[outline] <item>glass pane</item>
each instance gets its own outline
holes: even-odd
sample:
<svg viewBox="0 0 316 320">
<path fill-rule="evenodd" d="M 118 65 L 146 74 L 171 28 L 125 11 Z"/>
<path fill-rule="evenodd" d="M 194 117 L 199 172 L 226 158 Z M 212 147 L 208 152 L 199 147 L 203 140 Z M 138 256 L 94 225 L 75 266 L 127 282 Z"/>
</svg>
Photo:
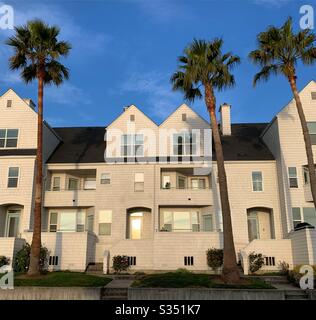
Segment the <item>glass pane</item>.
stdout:
<svg viewBox="0 0 316 320">
<path fill-rule="evenodd" d="M 57 220 L 58 214 L 54 212 L 55 213 L 51 213 L 50 216 L 50 224 L 56 224 L 57 226 Z"/>
<path fill-rule="evenodd" d="M 316 145 L 316 134 L 310 134 L 310 137 L 312 145 Z"/>
<path fill-rule="evenodd" d="M 61 213 L 60 214 L 60 230 L 63 231 L 75 231 L 76 229 L 76 212 L 63 212 Z"/>
<path fill-rule="evenodd" d="M 9 178 L 8 181 L 8 188 L 16 188 L 18 184 L 18 178 Z"/>
<path fill-rule="evenodd" d="M 17 237 L 18 235 L 19 218 L 17 217 L 10 217 L 9 220 L 9 227 L 8 236 L 11 237 Z"/>
<path fill-rule="evenodd" d="M 85 212 L 83 211 L 78 211 L 77 214 L 77 225 L 84 225 L 85 223 Z"/>
<path fill-rule="evenodd" d="M 204 231 L 211 231 L 213 230 L 212 215 L 203 215 L 203 223 Z"/>
<path fill-rule="evenodd" d="M 253 171 L 252 176 L 253 181 L 262 181 L 262 173 L 260 172 L 254 172 Z"/>
<path fill-rule="evenodd" d="M 199 184 L 198 179 L 192 179 L 191 182 L 191 188 L 194 189 L 198 189 L 199 188 Z"/>
<path fill-rule="evenodd" d="M 94 179 L 87 179 L 85 180 L 84 189 L 91 190 L 95 190 L 96 188 L 96 180 Z"/>
<path fill-rule="evenodd" d="M 99 212 L 99 223 L 111 223 L 112 221 L 112 211 L 108 210 L 103 210 Z"/>
<path fill-rule="evenodd" d="M 168 189 L 171 187 L 170 180 L 170 176 L 163 176 L 162 179 L 163 183 L 162 181 L 162 187 Z"/>
<path fill-rule="evenodd" d="M 297 174 L 296 167 L 289 167 L 288 169 L 289 173 L 289 177 L 292 178 L 296 178 Z"/>
<path fill-rule="evenodd" d="M 87 225 L 86 227 L 87 231 L 93 232 L 94 218 L 94 216 L 93 215 L 89 215 L 87 218 Z"/>
<path fill-rule="evenodd" d="M 50 225 L 49 230 L 49 232 L 57 232 L 57 225 Z"/>
<path fill-rule="evenodd" d="M 164 211 L 163 214 L 163 223 L 166 224 L 172 224 L 172 212 Z"/>
<path fill-rule="evenodd" d="M 135 148 L 135 155 L 138 156 L 142 156 L 143 154 L 143 145 L 136 145 Z"/>
<path fill-rule="evenodd" d="M 178 178 L 178 188 L 181 189 L 185 189 L 185 178 L 179 177 Z"/>
<path fill-rule="evenodd" d="M 192 213 L 191 211 L 191 221 L 192 225 L 195 224 L 199 224 L 199 216 L 198 212 L 193 211 Z"/>
<path fill-rule="evenodd" d="M 143 136 L 142 134 L 141 134 L 136 134 L 135 137 L 135 144 L 143 144 L 143 139 L 144 141 Z"/>
<path fill-rule="evenodd" d="M 19 175 L 19 168 L 17 167 L 10 167 L 9 170 L 9 177 L 18 177 Z"/>
<path fill-rule="evenodd" d="M 60 177 L 54 177 L 53 180 L 53 191 L 59 191 L 60 189 Z"/>
<path fill-rule="evenodd" d="M 140 217 L 136 217 L 138 218 L 131 218 L 131 239 L 135 240 L 137 239 L 141 239 L 142 223 L 142 218 Z"/>
<path fill-rule="evenodd" d="M 249 241 L 251 241 L 259 238 L 258 231 L 257 225 L 258 227 L 257 219 L 253 218 L 248 218 L 248 229 Z"/>
<path fill-rule="evenodd" d="M 99 234 L 102 235 L 111 235 L 111 224 L 109 223 L 100 223 L 99 226 Z"/>
<path fill-rule="evenodd" d="M 78 190 L 78 181 L 79 180 L 70 178 L 69 180 L 68 187 L 69 190 Z"/>
<path fill-rule="evenodd" d="M 205 179 L 199 179 L 199 188 L 201 189 L 205 189 Z"/>
<path fill-rule="evenodd" d="M 190 220 L 190 212 L 174 212 L 174 231 L 191 231 Z"/>
<path fill-rule="evenodd" d="M 0 148 L 4 148 L 5 144 L 5 140 L 0 138 Z"/>
<path fill-rule="evenodd" d="M 7 139 L 6 143 L 6 147 L 9 148 L 13 148 L 17 147 L 17 139 Z"/>
<path fill-rule="evenodd" d="M 0 138 L 5 138 L 6 134 L 6 130 L 5 129 L 1 129 L 0 132 Z"/>
<path fill-rule="evenodd" d="M 7 132 L 7 138 L 17 138 L 18 136 L 18 130 L 16 129 L 8 129 Z"/>
<path fill-rule="evenodd" d="M 293 220 L 301 220 L 301 217 L 300 208 L 295 208 L 297 207 L 293 208 L 292 207 L 292 212 Z"/>
<path fill-rule="evenodd" d="M 307 123 L 308 129 L 310 134 L 316 134 L 316 122 L 309 122 Z"/>
<path fill-rule="evenodd" d="M 304 223 L 305 222 L 306 222 L 316 227 L 316 213 L 315 208 L 303 208 Z"/>
</svg>

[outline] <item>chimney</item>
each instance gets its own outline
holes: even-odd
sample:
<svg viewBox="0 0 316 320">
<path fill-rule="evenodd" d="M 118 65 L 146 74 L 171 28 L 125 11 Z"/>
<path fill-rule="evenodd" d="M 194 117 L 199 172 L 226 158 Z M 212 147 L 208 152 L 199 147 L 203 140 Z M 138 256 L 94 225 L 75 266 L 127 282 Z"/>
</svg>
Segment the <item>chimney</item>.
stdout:
<svg viewBox="0 0 316 320">
<path fill-rule="evenodd" d="M 231 105 L 225 103 L 221 105 L 219 110 L 220 112 L 220 126 L 222 134 L 223 135 L 231 135 Z"/>
<path fill-rule="evenodd" d="M 123 109 L 124 112 L 128 110 L 127 109 L 131 106 L 125 106 Z"/>
<path fill-rule="evenodd" d="M 23 99 L 26 104 L 34 110 L 35 110 L 35 106 L 36 107 L 34 102 L 30 99 L 29 98 L 25 98 Z"/>
</svg>

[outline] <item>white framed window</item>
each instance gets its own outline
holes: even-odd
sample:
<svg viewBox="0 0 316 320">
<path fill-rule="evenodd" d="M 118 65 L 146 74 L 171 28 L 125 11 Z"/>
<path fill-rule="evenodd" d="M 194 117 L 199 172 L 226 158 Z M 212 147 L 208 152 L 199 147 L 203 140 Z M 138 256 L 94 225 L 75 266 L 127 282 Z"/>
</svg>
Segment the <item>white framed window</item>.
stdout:
<svg viewBox="0 0 316 320">
<path fill-rule="evenodd" d="M 205 189 L 206 187 L 206 183 L 205 178 L 194 178 L 192 179 L 191 180 L 191 189 Z"/>
<path fill-rule="evenodd" d="M 262 172 L 260 171 L 256 171 L 252 172 L 252 185 L 253 191 L 258 192 L 264 191 L 263 190 L 263 183 Z"/>
<path fill-rule="evenodd" d="M 9 167 L 8 174 L 8 182 L 7 187 L 10 188 L 16 188 L 18 187 L 19 173 L 19 167 Z"/>
<path fill-rule="evenodd" d="M 52 191 L 60 191 L 60 184 L 61 180 L 60 177 L 53 177 L 52 186 Z"/>
<path fill-rule="evenodd" d="M 186 187 L 186 178 L 182 176 L 178 176 L 177 179 L 177 188 L 180 189 L 185 189 Z"/>
<path fill-rule="evenodd" d="M 289 180 L 289 184 L 290 188 L 298 188 L 298 184 L 297 171 L 296 167 L 289 167 L 288 170 Z"/>
<path fill-rule="evenodd" d="M 184 132 L 182 133 L 174 134 L 173 137 L 173 155 L 181 156 L 182 155 L 196 155 L 197 151 L 197 138 L 195 133 Z"/>
<path fill-rule="evenodd" d="M 307 122 L 307 124 L 312 145 L 316 145 L 316 122 Z"/>
<path fill-rule="evenodd" d="M 212 214 L 206 214 L 202 215 L 203 231 L 207 232 L 212 231 L 213 231 L 213 219 Z"/>
<path fill-rule="evenodd" d="M 303 168 L 303 173 L 304 185 L 309 184 L 309 172 L 308 168 L 304 167 Z"/>
<path fill-rule="evenodd" d="M 16 148 L 17 146 L 18 140 L 18 136 L 19 130 L 17 129 L 0 129 L 0 148 Z"/>
<path fill-rule="evenodd" d="M 85 222 L 86 216 L 85 211 L 81 210 L 80 210 L 78 211 L 77 212 L 77 216 L 76 231 L 79 232 L 84 232 L 85 230 Z"/>
<path fill-rule="evenodd" d="M 126 134 L 121 136 L 121 156 L 127 157 L 130 156 L 143 156 L 144 150 L 144 138 L 143 134 Z"/>
<path fill-rule="evenodd" d="M 135 173 L 134 180 L 134 191 L 140 192 L 144 191 L 144 173 Z"/>
<path fill-rule="evenodd" d="M 60 231 L 69 232 L 74 232 L 76 231 L 77 223 L 77 211 L 65 211 L 63 212 L 59 212 L 59 229 Z"/>
<path fill-rule="evenodd" d="M 96 179 L 91 177 L 92 178 L 85 178 L 84 183 L 84 189 L 87 190 L 95 190 L 96 188 Z"/>
<path fill-rule="evenodd" d="M 100 211 L 99 212 L 99 235 L 111 235 L 112 219 L 112 211 L 110 210 L 102 210 Z"/>
<path fill-rule="evenodd" d="M 111 174 L 109 173 L 101 173 L 100 183 L 103 184 L 110 184 L 111 182 Z"/>
<path fill-rule="evenodd" d="M 58 213 L 56 212 L 50 212 L 49 223 L 49 232 L 57 232 L 58 218 Z"/>
<path fill-rule="evenodd" d="M 301 211 L 299 207 L 293 207 L 292 210 L 292 216 L 294 229 L 297 225 L 298 224 L 302 222 L 301 214 Z"/>
<path fill-rule="evenodd" d="M 68 190 L 79 190 L 79 180 L 76 178 L 68 178 Z"/>
<path fill-rule="evenodd" d="M 171 187 L 171 180 L 169 175 L 163 175 L 162 178 L 162 188 L 165 189 L 170 189 Z"/>
<path fill-rule="evenodd" d="M 200 215 L 199 211 L 195 210 L 183 210 L 176 210 L 172 211 L 167 210 L 160 211 L 160 230 L 167 232 L 200 232 Z"/>
</svg>

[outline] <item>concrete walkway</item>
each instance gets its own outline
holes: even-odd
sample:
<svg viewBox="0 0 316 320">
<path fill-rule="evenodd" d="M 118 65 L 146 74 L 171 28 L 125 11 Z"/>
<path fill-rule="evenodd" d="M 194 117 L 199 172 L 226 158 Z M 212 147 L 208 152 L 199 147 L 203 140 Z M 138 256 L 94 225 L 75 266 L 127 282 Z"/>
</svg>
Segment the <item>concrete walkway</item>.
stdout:
<svg viewBox="0 0 316 320">
<path fill-rule="evenodd" d="M 117 279 L 114 279 L 106 285 L 105 288 L 126 288 L 130 287 L 134 280 Z"/>
</svg>

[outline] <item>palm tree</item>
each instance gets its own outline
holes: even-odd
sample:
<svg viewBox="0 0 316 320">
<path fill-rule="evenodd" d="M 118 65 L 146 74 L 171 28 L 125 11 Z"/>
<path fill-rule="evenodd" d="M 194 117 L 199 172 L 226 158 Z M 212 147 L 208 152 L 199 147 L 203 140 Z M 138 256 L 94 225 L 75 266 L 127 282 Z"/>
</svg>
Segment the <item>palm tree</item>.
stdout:
<svg viewBox="0 0 316 320">
<path fill-rule="evenodd" d="M 202 98 L 204 93 L 204 98 L 207 110 L 209 112 L 214 143 L 217 162 L 220 196 L 223 219 L 224 243 L 223 277 L 226 282 L 238 282 L 240 279 L 236 261 L 236 255 L 233 237 L 230 206 L 229 201 L 227 182 L 221 138 L 216 117 L 216 100 L 214 90 L 222 90 L 226 88 L 231 87 L 236 83 L 234 77 L 230 72 L 232 68 L 240 62 L 240 58 L 230 53 L 222 54 L 221 50 L 223 43 L 223 39 L 215 39 L 210 42 L 194 39 L 192 43 L 184 49 L 184 55 L 178 58 L 179 64 L 178 68 L 171 78 L 173 89 L 182 91 L 186 100 L 193 101 L 197 98 Z"/>
<path fill-rule="evenodd" d="M 285 76 L 288 80 L 293 93 L 303 133 L 307 158 L 308 162 L 308 167 L 311 189 L 314 205 L 316 208 L 316 179 L 314 162 L 311 141 L 306 120 L 303 109 L 296 82 L 297 77 L 296 68 L 299 61 L 306 65 L 312 65 L 316 60 L 316 49 L 315 45 L 316 37 L 309 29 L 304 30 L 294 33 L 293 28 L 292 19 L 288 18 L 284 25 L 279 28 L 271 26 L 264 32 L 260 33 L 257 37 L 258 45 L 258 49 L 251 52 L 249 56 L 254 63 L 262 68 L 260 72 L 255 75 L 254 80 L 254 86 L 260 80 L 267 81 L 272 74 L 276 75 L 280 74 Z"/>
<path fill-rule="evenodd" d="M 27 84 L 36 79 L 38 84 L 38 123 L 36 165 L 36 181 L 35 198 L 34 221 L 33 234 L 28 275 L 33 276 L 39 273 L 39 268 L 41 241 L 41 218 L 42 204 L 43 182 L 43 146 L 42 142 L 43 138 L 43 94 L 44 86 L 52 84 L 59 85 L 70 76 L 67 68 L 58 61 L 63 56 L 67 56 L 71 48 L 70 44 L 64 41 L 58 41 L 57 38 L 61 30 L 56 26 L 51 26 L 37 19 L 28 22 L 25 26 L 20 26 L 15 28 L 15 34 L 6 41 L 7 45 L 13 47 L 14 53 L 9 60 L 10 69 L 15 70 L 21 70 L 21 77 Z"/>
</svg>

